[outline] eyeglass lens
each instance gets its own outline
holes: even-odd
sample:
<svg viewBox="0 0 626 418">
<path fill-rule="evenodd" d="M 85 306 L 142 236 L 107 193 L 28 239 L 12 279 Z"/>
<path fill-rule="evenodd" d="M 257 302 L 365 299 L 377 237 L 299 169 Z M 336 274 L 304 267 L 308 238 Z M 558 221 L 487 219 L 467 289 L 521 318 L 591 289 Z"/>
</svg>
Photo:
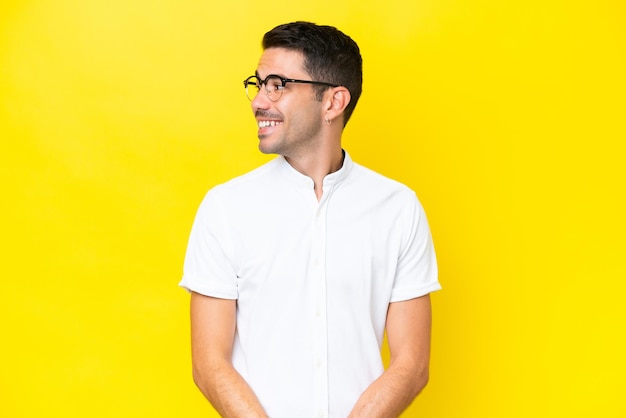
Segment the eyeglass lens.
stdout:
<svg viewBox="0 0 626 418">
<path fill-rule="evenodd" d="M 264 89 L 267 96 L 270 100 L 275 101 L 279 100 L 282 95 L 283 87 L 282 81 L 279 77 L 273 76 L 269 76 L 264 81 L 255 76 L 252 76 L 246 80 L 245 84 L 246 94 L 249 100 L 253 100 L 257 94 L 262 89 Z"/>
</svg>

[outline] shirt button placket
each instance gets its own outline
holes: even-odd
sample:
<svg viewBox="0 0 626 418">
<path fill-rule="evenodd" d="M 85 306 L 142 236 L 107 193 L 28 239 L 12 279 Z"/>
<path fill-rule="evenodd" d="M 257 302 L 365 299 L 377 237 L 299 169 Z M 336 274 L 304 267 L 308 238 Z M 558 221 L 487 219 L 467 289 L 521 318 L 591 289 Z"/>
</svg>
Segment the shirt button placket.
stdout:
<svg viewBox="0 0 626 418">
<path fill-rule="evenodd" d="M 323 200 L 317 208 L 315 215 L 313 231 L 312 260 L 312 278 L 315 290 L 314 313 L 314 360 L 315 402 L 319 417 L 324 417 L 328 416 L 328 359 L 327 334 L 328 336 L 326 309 L 326 281 L 325 264 L 326 242 L 326 204 Z"/>
</svg>

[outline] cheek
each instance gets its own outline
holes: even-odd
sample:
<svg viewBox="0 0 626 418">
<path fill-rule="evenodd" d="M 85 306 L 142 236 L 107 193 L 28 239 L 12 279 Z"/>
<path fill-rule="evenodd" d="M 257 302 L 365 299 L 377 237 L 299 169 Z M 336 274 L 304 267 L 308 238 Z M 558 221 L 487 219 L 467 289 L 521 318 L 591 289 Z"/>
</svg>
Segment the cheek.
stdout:
<svg viewBox="0 0 626 418">
<path fill-rule="evenodd" d="M 319 123 L 322 119 L 320 115 L 321 114 L 319 102 L 313 102 L 312 104 L 310 99 L 299 105 L 292 113 L 292 117 L 299 123 L 303 123 L 307 125 L 315 125 Z"/>
</svg>

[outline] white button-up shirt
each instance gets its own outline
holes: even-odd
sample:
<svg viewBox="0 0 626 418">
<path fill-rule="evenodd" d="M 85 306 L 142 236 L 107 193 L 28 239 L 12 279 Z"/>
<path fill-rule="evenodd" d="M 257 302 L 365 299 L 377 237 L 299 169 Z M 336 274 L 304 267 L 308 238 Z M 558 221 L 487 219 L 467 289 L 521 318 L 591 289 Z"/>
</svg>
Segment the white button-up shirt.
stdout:
<svg viewBox="0 0 626 418">
<path fill-rule="evenodd" d="M 233 352 L 233 365 L 252 388 L 271 418 L 320 417 L 342 418 L 348 415 L 360 395 L 383 371 L 380 351 L 389 303 L 419 297 L 439 288 L 435 255 L 426 216 L 414 193 L 407 187 L 354 163 L 346 152 L 341 170 L 325 176 L 321 201 L 315 197 L 312 180 L 293 169 L 283 157 L 279 157 L 249 173 L 212 189 L 201 204 L 190 236 L 181 286 L 204 295 L 237 300 L 237 327 Z"/>
</svg>

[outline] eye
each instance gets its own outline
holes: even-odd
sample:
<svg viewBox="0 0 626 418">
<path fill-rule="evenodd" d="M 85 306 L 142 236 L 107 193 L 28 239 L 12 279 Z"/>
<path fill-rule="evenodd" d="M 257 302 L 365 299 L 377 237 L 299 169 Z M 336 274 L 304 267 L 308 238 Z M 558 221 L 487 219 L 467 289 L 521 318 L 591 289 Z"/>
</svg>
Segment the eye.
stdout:
<svg viewBox="0 0 626 418">
<path fill-rule="evenodd" d="M 280 78 L 276 77 L 269 77 L 266 82 L 267 88 L 268 90 L 273 91 L 278 91 L 283 89 L 285 87 L 282 85 L 282 81 Z"/>
</svg>

